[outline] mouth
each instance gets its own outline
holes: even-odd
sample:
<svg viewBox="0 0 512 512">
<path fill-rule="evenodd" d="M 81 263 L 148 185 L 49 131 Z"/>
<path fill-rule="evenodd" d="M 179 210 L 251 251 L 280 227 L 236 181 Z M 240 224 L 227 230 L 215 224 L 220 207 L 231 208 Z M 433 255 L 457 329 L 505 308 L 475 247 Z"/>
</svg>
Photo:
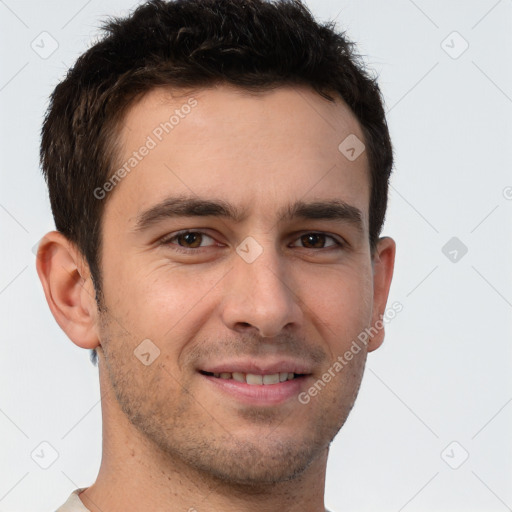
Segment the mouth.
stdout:
<svg viewBox="0 0 512 512">
<path fill-rule="evenodd" d="M 252 386 L 263 385 L 267 386 L 281 383 L 306 377 L 308 374 L 301 374 L 290 372 L 282 372 L 270 374 L 260 374 L 236 372 L 227 372 L 215 373 L 199 370 L 202 375 L 213 377 L 218 379 L 231 380 L 242 383 L 245 383 Z"/>
<path fill-rule="evenodd" d="M 310 385 L 309 381 L 312 375 L 292 372 L 258 373 L 230 372 L 211 372 L 200 369 L 198 372 L 212 391 L 216 393 L 220 393 L 224 400 L 227 397 L 245 406 L 278 406 L 294 399 L 299 404 L 297 398 L 300 392 L 305 390 Z"/>
</svg>

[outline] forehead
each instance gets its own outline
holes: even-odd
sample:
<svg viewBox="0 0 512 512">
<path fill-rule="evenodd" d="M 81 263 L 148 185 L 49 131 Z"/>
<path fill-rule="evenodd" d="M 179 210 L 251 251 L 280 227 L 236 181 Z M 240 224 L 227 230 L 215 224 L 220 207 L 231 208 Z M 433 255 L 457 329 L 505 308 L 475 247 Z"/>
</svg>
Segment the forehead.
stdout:
<svg viewBox="0 0 512 512">
<path fill-rule="evenodd" d="M 367 155 L 364 150 L 356 160 L 347 158 L 344 141 L 364 141 L 362 130 L 355 116 L 343 101 L 330 102 L 308 87 L 282 86 L 269 91 L 255 93 L 231 86 L 224 85 L 192 91 L 160 88 L 151 90 L 127 111 L 120 132 L 120 152 L 116 169 L 126 169 L 110 201 L 131 216 L 172 195 L 182 195 L 221 198 L 235 205 L 261 207 L 259 215 L 270 216 L 292 200 L 340 199 L 361 209 L 366 217 L 369 199 L 369 175 Z"/>
</svg>

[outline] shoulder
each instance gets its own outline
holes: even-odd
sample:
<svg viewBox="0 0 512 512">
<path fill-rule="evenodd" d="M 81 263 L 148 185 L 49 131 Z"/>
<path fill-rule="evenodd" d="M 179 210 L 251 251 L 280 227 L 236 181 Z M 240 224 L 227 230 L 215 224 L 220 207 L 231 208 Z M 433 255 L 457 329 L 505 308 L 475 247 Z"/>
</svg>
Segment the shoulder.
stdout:
<svg viewBox="0 0 512 512">
<path fill-rule="evenodd" d="M 74 490 L 63 505 L 56 510 L 56 512 L 90 512 L 79 498 L 79 494 L 83 491 L 87 489 L 87 487 L 83 488 L 79 488 Z"/>
</svg>

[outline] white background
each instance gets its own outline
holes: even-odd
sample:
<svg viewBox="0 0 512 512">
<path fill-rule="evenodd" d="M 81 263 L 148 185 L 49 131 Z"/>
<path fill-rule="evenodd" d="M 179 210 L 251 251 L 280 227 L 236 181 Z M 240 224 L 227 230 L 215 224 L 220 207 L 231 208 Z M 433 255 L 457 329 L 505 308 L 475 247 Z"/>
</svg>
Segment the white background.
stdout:
<svg viewBox="0 0 512 512">
<path fill-rule="evenodd" d="M 370 356 L 359 396 L 346 424 L 333 443 L 327 471 L 326 506 L 333 511 L 512 511 L 512 356 L 511 351 L 512 287 L 512 1 L 356 0 L 309 0 L 308 5 L 320 20 L 334 19 L 357 44 L 367 63 L 380 76 L 396 158 L 384 233 L 397 241 L 396 269 L 388 303 L 401 302 L 404 310 L 387 326 L 386 342 Z M 61 505 L 73 489 L 94 483 L 101 459 L 101 425 L 98 369 L 89 362 L 89 352 L 76 347 L 59 329 L 47 307 L 35 269 L 34 245 L 53 225 L 47 193 L 38 165 L 39 134 L 49 95 L 67 69 L 88 46 L 105 14 L 123 15 L 136 4 L 123 0 L 22 1 L 0 0 L 0 172 L 0 230 L 1 236 L 0 293 L 1 335 L 0 438 L 0 511 L 51 511 Z M 58 459 L 47 469 L 40 468 L 30 455 L 45 440 L 58 451 Z M 30 46 L 46 30 L 59 44 L 55 52 L 44 60 Z M 454 236 L 469 250 L 454 263 L 441 249 Z M 469 458 L 457 469 L 450 468 L 461 463 L 467 451 Z"/>
</svg>

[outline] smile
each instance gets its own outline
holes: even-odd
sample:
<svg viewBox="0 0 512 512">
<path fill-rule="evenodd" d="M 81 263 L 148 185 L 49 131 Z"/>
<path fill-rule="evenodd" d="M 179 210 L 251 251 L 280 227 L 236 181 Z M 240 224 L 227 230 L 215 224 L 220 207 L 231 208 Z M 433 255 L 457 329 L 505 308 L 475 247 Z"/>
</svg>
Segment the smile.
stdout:
<svg viewBox="0 0 512 512">
<path fill-rule="evenodd" d="M 245 383 L 251 385 L 269 385 L 278 384 L 290 380 L 291 380 L 305 376 L 302 374 L 297 374 L 290 372 L 283 372 L 263 375 L 250 373 L 232 372 L 213 373 L 204 371 L 200 371 L 204 375 L 211 376 L 222 379 L 229 380 L 234 380 L 241 383 Z"/>
<path fill-rule="evenodd" d="M 283 404 L 291 399 L 295 401 L 300 392 L 305 390 L 309 385 L 308 381 L 311 375 L 288 372 L 283 372 L 267 374 L 260 374 L 236 372 L 209 372 L 200 370 L 199 374 L 214 392 L 235 400 L 239 403 L 252 406 L 275 406 Z"/>
</svg>

